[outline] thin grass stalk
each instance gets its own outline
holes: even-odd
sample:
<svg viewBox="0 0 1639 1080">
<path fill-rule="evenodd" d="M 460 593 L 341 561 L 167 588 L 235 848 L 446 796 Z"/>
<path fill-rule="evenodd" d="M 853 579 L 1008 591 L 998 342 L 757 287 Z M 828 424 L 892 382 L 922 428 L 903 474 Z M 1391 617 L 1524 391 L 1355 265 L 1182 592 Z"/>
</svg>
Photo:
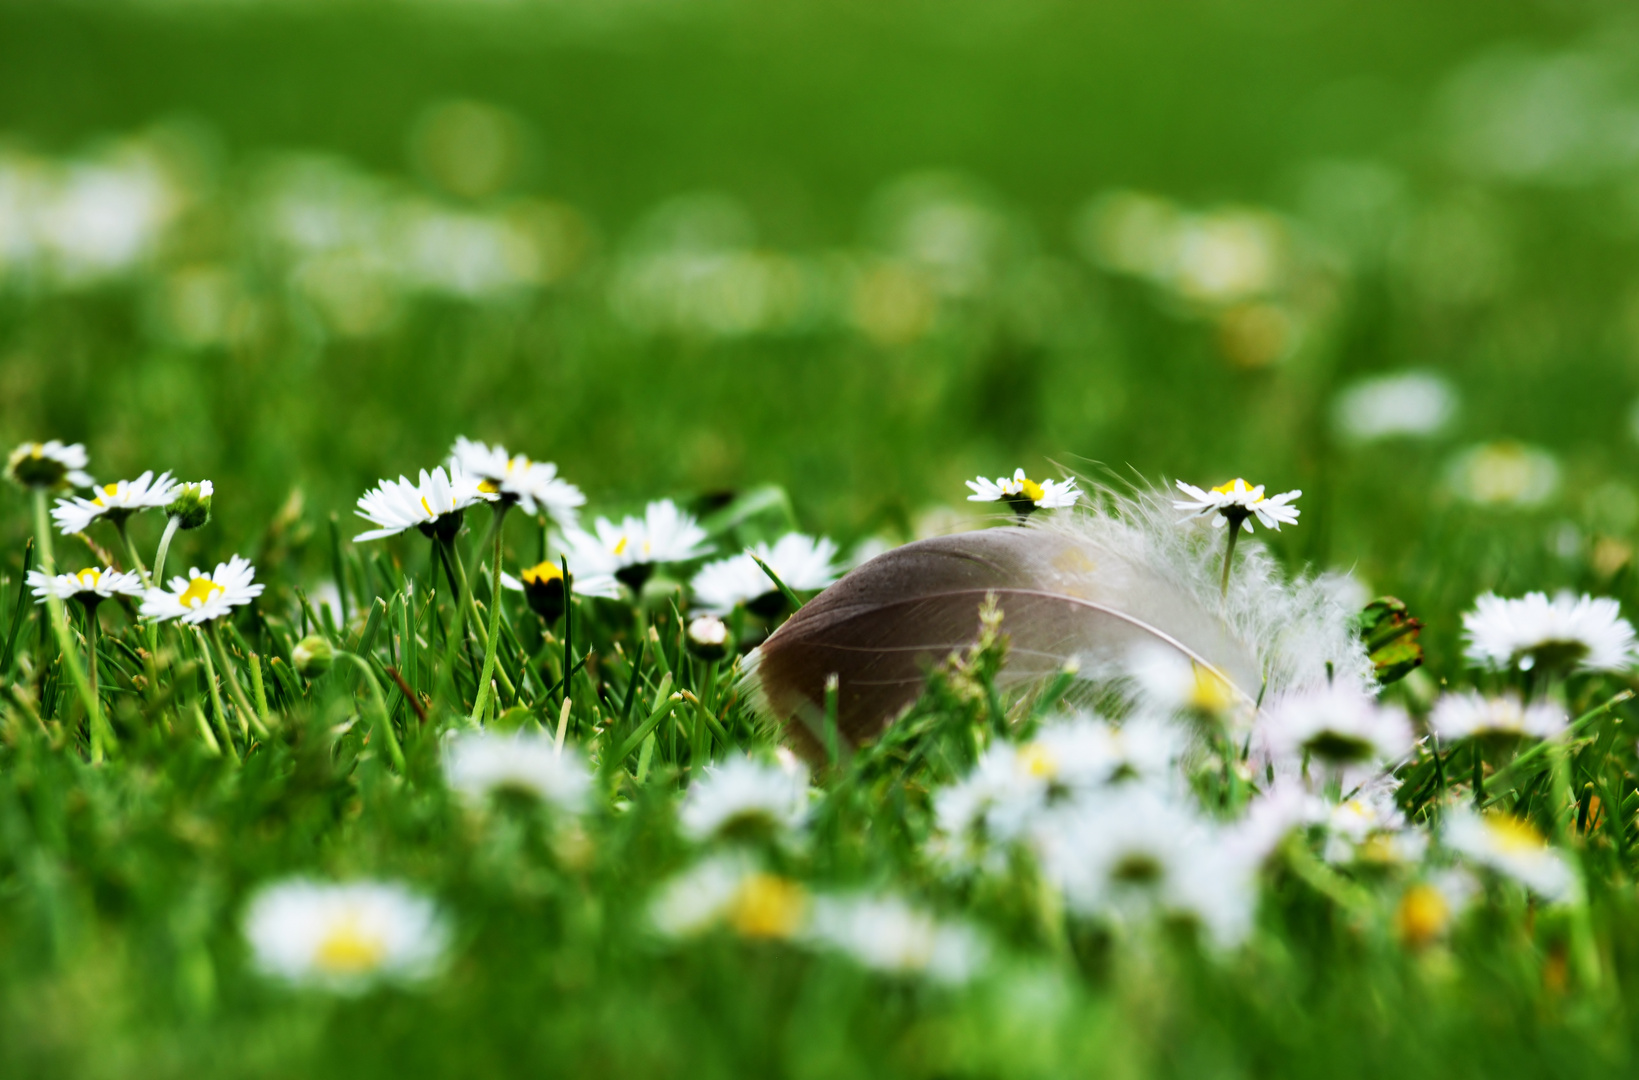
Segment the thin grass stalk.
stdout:
<svg viewBox="0 0 1639 1080">
<path fill-rule="evenodd" d="M 220 659 L 227 684 L 236 706 L 243 714 L 248 724 L 255 727 L 258 734 L 264 738 L 269 737 L 270 733 L 260 714 L 252 708 L 237 677 L 232 660 L 222 641 L 220 631 L 220 620 L 211 620 L 209 624 L 210 639 Z"/>
<path fill-rule="evenodd" d="M 112 731 L 108 729 L 97 699 L 81 666 L 70 633 L 62 600 L 48 590 L 45 600 L 51 627 L 61 651 L 62 663 L 66 667 L 87 712 L 91 761 L 99 764 L 104 758 L 106 746 L 117 744 Z M 41 570 L 48 578 L 55 575 L 54 558 L 47 505 L 47 494 L 44 488 L 36 486 L 33 490 L 34 515 Z"/>
<path fill-rule="evenodd" d="M 379 729 L 391 760 L 401 775 L 405 772 L 405 759 L 393 728 L 382 690 L 370 664 L 365 658 L 346 651 L 338 651 L 337 656 L 346 658 L 355 663 L 363 674 L 373 703 L 376 709 Z"/>
<path fill-rule="evenodd" d="M 501 565 L 503 532 L 502 523 L 510 504 L 504 501 L 495 505 L 492 526 L 493 542 L 492 546 L 493 576 L 489 630 L 485 646 L 485 656 L 479 682 L 478 692 L 470 718 L 470 722 L 477 724 L 484 714 L 496 668 L 496 649 L 500 633 L 499 616 L 501 605 Z M 568 691 L 567 678 L 565 684 L 566 696 Z"/>
</svg>

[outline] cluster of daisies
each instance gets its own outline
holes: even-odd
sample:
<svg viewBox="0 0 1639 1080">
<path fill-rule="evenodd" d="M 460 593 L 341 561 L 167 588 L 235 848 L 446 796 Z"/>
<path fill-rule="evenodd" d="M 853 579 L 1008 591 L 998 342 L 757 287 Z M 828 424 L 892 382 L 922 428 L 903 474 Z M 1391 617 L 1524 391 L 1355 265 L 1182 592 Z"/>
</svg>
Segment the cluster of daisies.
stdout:
<svg viewBox="0 0 1639 1080">
<path fill-rule="evenodd" d="M 503 586 L 526 594 L 535 609 L 550 620 L 561 613 L 565 589 L 582 596 L 636 600 L 657 569 L 696 565 L 716 551 L 699 521 L 668 498 L 649 502 L 641 516 L 597 517 L 589 529 L 582 525 L 579 512 L 587 500 L 578 487 L 559 476 L 556 466 L 464 438 L 457 439 L 444 466 L 420 472 L 418 480 L 385 480 L 358 500 L 357 513 L 374 527 L 356 536 L 357 542 L 375 540 L 417 529 L 435 542 L 449 543 L 460 530 L 465 512 L 482 502 L 500 514 L 514 505 L 552 525 L 558 557 L 501 577 Z M 785 595 L 778 585 L 797 592 L 820 590 L 836 579 L 838 550 L 832 540 L 791 532 L 771 544 L 761 543 L 740 553 L 701 564 L 689 579 L 694 608 L 706 615 L 725 616 L 740 608 L 770 618 L 784 609 Z"/>
<path fill-rule="evenodd" d="M 14 449 L 8 459 L 7 476 L 22 487 L 43 493 L 78 489 L 91 493 L 58 498 L 49 515 L 63 535 L 83 534 L 100 521 L 115 527 L 133 564 L 131 571 L 96 565 L 60 575 L 48 567 L 30 571 L 27 580 L 37 600 L 75 600 L 91 612 L 104 600 L 122 596 L 140 601 L 140 616 L 158 621 L 176 620 L 196 625 L 217 619 L 260 595 L 264 587 L 255 582 L 251 563 L 237 555 L 208 572 L 193 568 L 161 587 L 166 554 L 176 531 L 200 528 L 209 522 L 214 491 L 210 481 L 180 482 L 167 473 L 144 472 L 135 479 L 99 484 L 86 472 L 90 458 L 82 444 L 26 443 Z M 130 540 L 129 520 L 146 511 L 160 511 L 167 520 L 150 574 Z"/>
</svg>

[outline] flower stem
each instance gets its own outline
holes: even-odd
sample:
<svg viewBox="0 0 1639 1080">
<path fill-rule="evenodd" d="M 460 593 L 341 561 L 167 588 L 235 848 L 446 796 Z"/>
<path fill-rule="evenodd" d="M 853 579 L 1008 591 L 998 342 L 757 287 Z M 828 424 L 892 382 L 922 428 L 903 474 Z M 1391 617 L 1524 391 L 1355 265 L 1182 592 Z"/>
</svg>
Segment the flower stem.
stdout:
<svg viewBox="0 0 1639 1080">
<path fill-rule="evenodd" d="M 137 572 L 145 588 L 152 588 L 152 581 L 129 536 L 127 518 L 122 516 L 116 519 L 116 527 L 127 555 Z"/>
<path fill-rule="evenodd" d="M 405 760 L 392 726 L 390 714 L 388 710 L 378 681 L 368 661 L 356 654 L 339 650 L 336 655 L 353 661 L 363 673 L 377 712 L 382 738 L 393 764 L 401 774 L 405 771 Z"/>
<path fill-rule="evenodd" d="M 87 712 L 91 761 L 96 764 L 104 759 L 105 743 L 111 744 L 115 741 L 111 730 L 107 728 L 96 696 L 75 652 L 61 599 L 48 591 L 46 598 L 49 620 L 61 651 L 62 663 L 66 667 Z M 47 494 L 44 488 L 36 486 L 33 490 L 35 524 L 41 571 L 49 578 L 55 574 L 54 559 L 47 504 Z"/>
<path fill-rule="evenodd" d="M 1221 597 L 1227 598 L 1227 592 L 1234 554 L 1241 529 L 1241 522 L 1232 517 L 1228 519 L 1228 533 L 1226 550 L 1224 558 L 1220 587 Z"/>
<path fill-rule="evenodd" d="M 492 556 L 493 562 L 493 580 L 489 626 L 485 649 L 485 657 L 470 721 L 475 725 L 480 722 L 487 704 L 492 679 L 495 673 L 496 649 L 500 630 L 499 619 L 502 599 L 501 595 L 502 519 L 511 504 L 504 501 L 495 504 L 491 531 L 493 536 Z M 568 691 L 566 679 L 565 693 L 567 697 Z"/>
<path fill-rule="evenodd" d="M 270 733 L 255 709 L 253 709 L 238 680 L 233 663 L 222 641 L 220 633 L 220 620 L 212 620 L 209 624 L 210 641 L 214 646 L 223 670 L 224 676 L 237 709 L 241 712 L 243 719 L 242 734 L 247 726 L 254 726 L 261 737 L 267 738 Z"/>
<path fill-rule="evenodd" d="M 153 581 L 158 582 L 163 586 L 163 572 L 167 560 L 168 550 L 173 538 L 180 526 L 181 520 L 180 516 L 170 515 L 156 551 L 153 573 Z"/>
</svg>

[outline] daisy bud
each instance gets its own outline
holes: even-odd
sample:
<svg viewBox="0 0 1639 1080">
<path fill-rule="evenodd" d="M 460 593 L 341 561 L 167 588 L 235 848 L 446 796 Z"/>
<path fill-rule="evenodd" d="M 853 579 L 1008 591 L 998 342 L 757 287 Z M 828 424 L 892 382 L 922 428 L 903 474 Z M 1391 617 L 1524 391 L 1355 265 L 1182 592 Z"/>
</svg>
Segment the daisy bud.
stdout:
<svg viewBox="0 0 1639 1080">
<path fill-rule="evenodd" d="M 320 636 L 311 635 L 298 642 L 292 651 L 292 664 L 297 673 L 306 678 L 311 679 L 322 675 L 330 670 L 334 659 L 334 649 L 328 640 Z"/>
<path fill-rule="evenodd" d="M 184 484 L 179 486 L 176 497 L 166 508 L 166 514 L 177 519 L 181 530 L 192 530 L 203 526 L 210 521 L 213 490 L 212 483 L 208 480 L 193 484 Z"/>
<path fill-rule="evenodd" d="M 564 614 L 568 590 L 561 566 L 549 561 L 544 561 L 536 566 L 521 571 L 520 577 L 528 604 L 547 623 L 553 623 Z"/>
<path fill-rule="evenodd" d="M 710 615 L 701 615 L 688 624 L 686 639 L 688 650 L 701 661 L 714 662 L 723 659 L 728 653 L 730 644 L 728 627 L 721 619 Z"/>
</svg>

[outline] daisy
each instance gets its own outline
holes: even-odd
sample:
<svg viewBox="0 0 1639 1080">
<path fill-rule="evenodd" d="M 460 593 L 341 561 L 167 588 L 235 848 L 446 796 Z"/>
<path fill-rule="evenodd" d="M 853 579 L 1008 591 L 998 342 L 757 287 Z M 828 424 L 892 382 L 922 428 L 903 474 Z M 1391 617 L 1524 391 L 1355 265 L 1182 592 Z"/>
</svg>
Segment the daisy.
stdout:
<svg viewBox="0 0 1639 1080">
<path fill-rule="evenodd" d="M 565 811 L 579 813 L 587 808 L 593 780 L 578 752 L 559 749 L 550 736 L 525 734 L 503 735 L 484 732 L 471 732 L 454 735 L 447 744 L 444 757 L 445 778 L 450 787 L 470 799 L 480 801 L 498 790 L 522 791 Z"/>
<path fill-rule="evenodd" d="M 6 476 L 21 487 L 51 489 L 66 486 L 85 489 L 94 485 L 93 479 L 84 471 L 88 464 L 88 456 L 83 444 L 66 445 L 55 439 L 45 443 L 27 442 L 16 447 L 9 456 L 6 468 Z"/>
<path fill-rule="evenodd" d="M 815 900 L 808 937 L 814 942 L 837 950 L 865 967 L 893 974 L 924 974 L 938 982 L 954 984 L 968 981 L 982 968 L 990 952 L 984 940 L 968 925 L 943 921 L 895 896 L 875 897 L 822 898 Z"/>
<path fill-rule="evenodd" d="M 247 907 L 243 927 L 257 966 L 272 977 L 342 993 L 358 993 L 377 980 L 410 981 L 434 975 L 442 961 L 450 938 L 446 922 L 433 902 L 397 883 L 368 881 L 340 884 L 293 879 L 262 888 Z"/>
<path fill-rule="evenodd" d="M 973 493 L 968 498 L 968 502 L 1006 502 L 1014 512 L 1023 518 L 1038 509 L 1056 509 L 1074 506 L 1081 496 L 1074 479 L 1059 481 L 1050 479 L 1039 482 L 1029 479 L 1021 466 L 1011 478 L 1001 477 L 993 481 L 982 476 L 965 482 Z"/>
<path fill-rule="evenodd" d="M 832 540 L 793 533 L 781 537 L 772 547 L 760 542 L 746 553 L 709 563 L 696 574 L 691 583 L 695 606 L 708 613 L 725 616 L 741 605 L 758 617 L 773 618 L 784 608 L 785 599 L 750 553 L 760 557 L 791 590 L 800 592 L 823 589 L 837 579 L 837 573 L 833 565 L 838 549 Z"/>
<path fill-rule="evenodd" d="M 495 496 L 481 489 L 479 477 L 466 472 L 455 462 L 447 476 L 443 467 L 420 471 L 418 484 L 402 476 L 397 481 L 385 480 L 358 499 L 356 514 L 378 527 L 357 535 L 354 542 L 362 542 L 394 536 L 414 526 L 426 536 L 449 540 L 459 531 L 465 510 L 478 503 L 493 500 Z"/>
<path fill-rule="evenodd" d="M 958 843 L 959 849 L 973 855 L 994 844 L 1006 844 L 1022 836 L 1047 804 L 1050 766 L 1045 766 L 1045 756 L 1020 752 L 1012 743 L 998 742 L 987 748 L 967 777 L 936 792 L 934 800 L 935 819 L 938 830 Z M 999 868 L 992 858 L 985 863 Z"/>
<path fill-rule="evenodd" d="M 1635 629 L 1621 615 L 1617 600 L 1562 592 L 1550 600 L 1543 592 L 1532 592 L 1519 599 L 1505 599 L 1489 593 L 1477 598 L 1475 609 L 1463 616 L 1468 658 L 1478 665 L 1503 669 L 1516 666 L 1525 671 L 1540 667 L 1552 672 L 1569 670 L 1598 671 L 1627 670 L 1636 659 Z"/>
<path fill-rule="evenodd" d="M 83 532 L 99 518 L 106 517 L 117 526 L 121 526 L 130 515 L 144 509 L 166 507 L 174 500 L 178 486 L 167 470 L 156 478 L 150 469 L 133 481 L 124 480 L 102 486 L 93 499 L 77 497 L 58 500 L 50 514 L 63 534 L 72 535 Z"/>
<path fill-rule="evenodd" d="M 502 587 L 523 594 L 532 609 L 550 624 L 563 614 L 567 593 L 618 600 L 622 594 L 620 584 L 612 574 L 579 574 L 571 572 L 566 593 L 562 568 L 558 563 L 547 560 L 521 571 L 518 578 L 503 572 L 501 578 Z"/>
<path fill-rule="evenodd" d="M 187 577 L 176 577 L 171 580 L 169 589 L 153 588 L 147 590 L 140 610 L 143 617 L 161 620 L 179 619 L 183 622 L 198 625 L 228 615 L 233 608 L 248 603 L 262 593 L 264 586 L 254 582 L 254 568 L 248 560 L 236 555 L 225 563 L 221 563 L 208 575 L 192 567 Z"/>
<path fill-rule="evenodd" d="M 601 516 L 595 521 L 593 533 L 573 528 L 566 535 L 571 569 L 578 574 L 611 574 L 636 593 L 640 592 L 657 565 L 690 561 L 711 552 L 711 546 L 705 542 L 707 535 L 694 518 L 668 499 L 648 503 L 643 518 L 628 515 L 618 525 Z"/>
<path fill-rule="evenodd" d="M 1301 512 L 1289 504 L 1303 493 L 1296 490 L 1265 498 L 1263 485 L 1251 486 L 1243 479 L 1237 478 L 1207 491 L 1181 481 L 1176 482 L 1177 488 L 1188 496 L 1189 500 L 1174 500 L 1174 507 L 1193 516 L 1213 514 L 1213 527 L 1238 527 L 1249 533 L 1253 532 L 1252 520 L 1254 516 L 1266 528 L 1279 531 L 1282 524 L 1295 524 Z"/>
<path fill-rule="evenodd" d="M 515 501 L 529 514 L 545 513 L 562 527 L 573 528 L 577 520 L 577 511 L 585 502 L 585 496 L 576 486 L 558 477 L 556 464 L 548 462 L 535 462 L 521 455 L 509 455 L 502 445 L 491 446 L 458 436 L 450 455 L 452 469 L 457 467 L 483 482 L 487 491 Z"/>
<path fill-rule="evenodd" d="M 1548 900 L 1563 900 L 1572 894 L 1576 883 L 1573 870 L 1564 856 L 1550 846 L 1529 822 L 1504 813 L 1480 815 L 1465 807 L 1455 807 L 1447 811 L 1440 838 L 1446 846 L 1480 864 L 1518 881 Z"/>
<path fill-rule="evenodd" d="M 1259 721 L 1260 735 L 1270 754 L 1277 759 L 1296 760 L 1305 755 L 1331 766 L 1343 766 L 1369 761 L 1396 761 L 1411 752 L 1414 737 L 1407 714 L 1395 707 L 1379 705 L 1361 693 L 1333 686 L 1323 690 L 1289 695 L 1265 711 Z"/>
<path fill-rule="evenodd" d="M 1426 880 L 1413 883 L 1403 892 L 1394 914 L 1394 926 L 1397 937 L 1408 947 L 1421 948 L 1444 936 L 1454 920 L 1479 892 L 1479 886 L 1471 874 L 1458 868 L 1440 873 Z"/>
<path fill-rule="evenodd" d="M 143 594 L 144 589 L 139 575 L 134 572 L 121 572 L 110 569 L 87 568 L 77 572 L 50 576 L 38 570 L 30 570 L 26 583 L 32 587 L 33 594 L 42 604 L 49 595 L 65 600 L 76 599 L 91 609 L 103 600 L 119 595 L 136 597 Z"/>
<path fill-rule="evenodd" d="M 1400 782 L 1387 774 L 1330 808 L 1326 821 L 1329 834 L 1323 855 L 1328 862 L 1341 863 L 1354 860 L 1384 865 L 1406 864 L 1420 860 L 1427 847 L 1427 834 L 1410 828 L 1394 797 Z"/>
<path fill-rule="evenodd" d="M 719 855 L 702 862 L 669 881 L 651 903 L 649 911 L 651 924 L 663 935 L 676 938 L 694 936 L 725 923 L 745 938 L 790 939 L 805 929 L 811 904 L 807 892 L 797 882 L 762 871 L 744 854 Z"/>
<path fill-rule="evenodd" d="M 1502 739 L 1526 738 L 1552 739 L 1566 729 L 1569 717 L 1561 707 L 1548 702 L 1525 706 L 1518 697 L 1510 695 L 1489 699 L 1477 692 L 1444 695 L 1436 704 L 1430 717 L 1430 728 L 1442 741 L 1452 742 L 1471 737 Z"/>
<path fill-rule="evenodd" d="M 686 631 L 686 644 L 690 652 L 699 659 L 709 663 L 721 660 L 728 654 L 731 645 L 729 628 L 721 619 L 711 615 L 701 615 L 690 621 Z"/>
<path fill-rule="evenodd" d="M 808 773 L 801 764 L 767 765 L 738 754 L 719 764 L 707 766 L 701 780 L 689 789 L 678 815 L 683 833 L 697 841 L 750 831 L 776 831 L 799 828 L 806 817 L 808 800 Z"/>
</svg>

